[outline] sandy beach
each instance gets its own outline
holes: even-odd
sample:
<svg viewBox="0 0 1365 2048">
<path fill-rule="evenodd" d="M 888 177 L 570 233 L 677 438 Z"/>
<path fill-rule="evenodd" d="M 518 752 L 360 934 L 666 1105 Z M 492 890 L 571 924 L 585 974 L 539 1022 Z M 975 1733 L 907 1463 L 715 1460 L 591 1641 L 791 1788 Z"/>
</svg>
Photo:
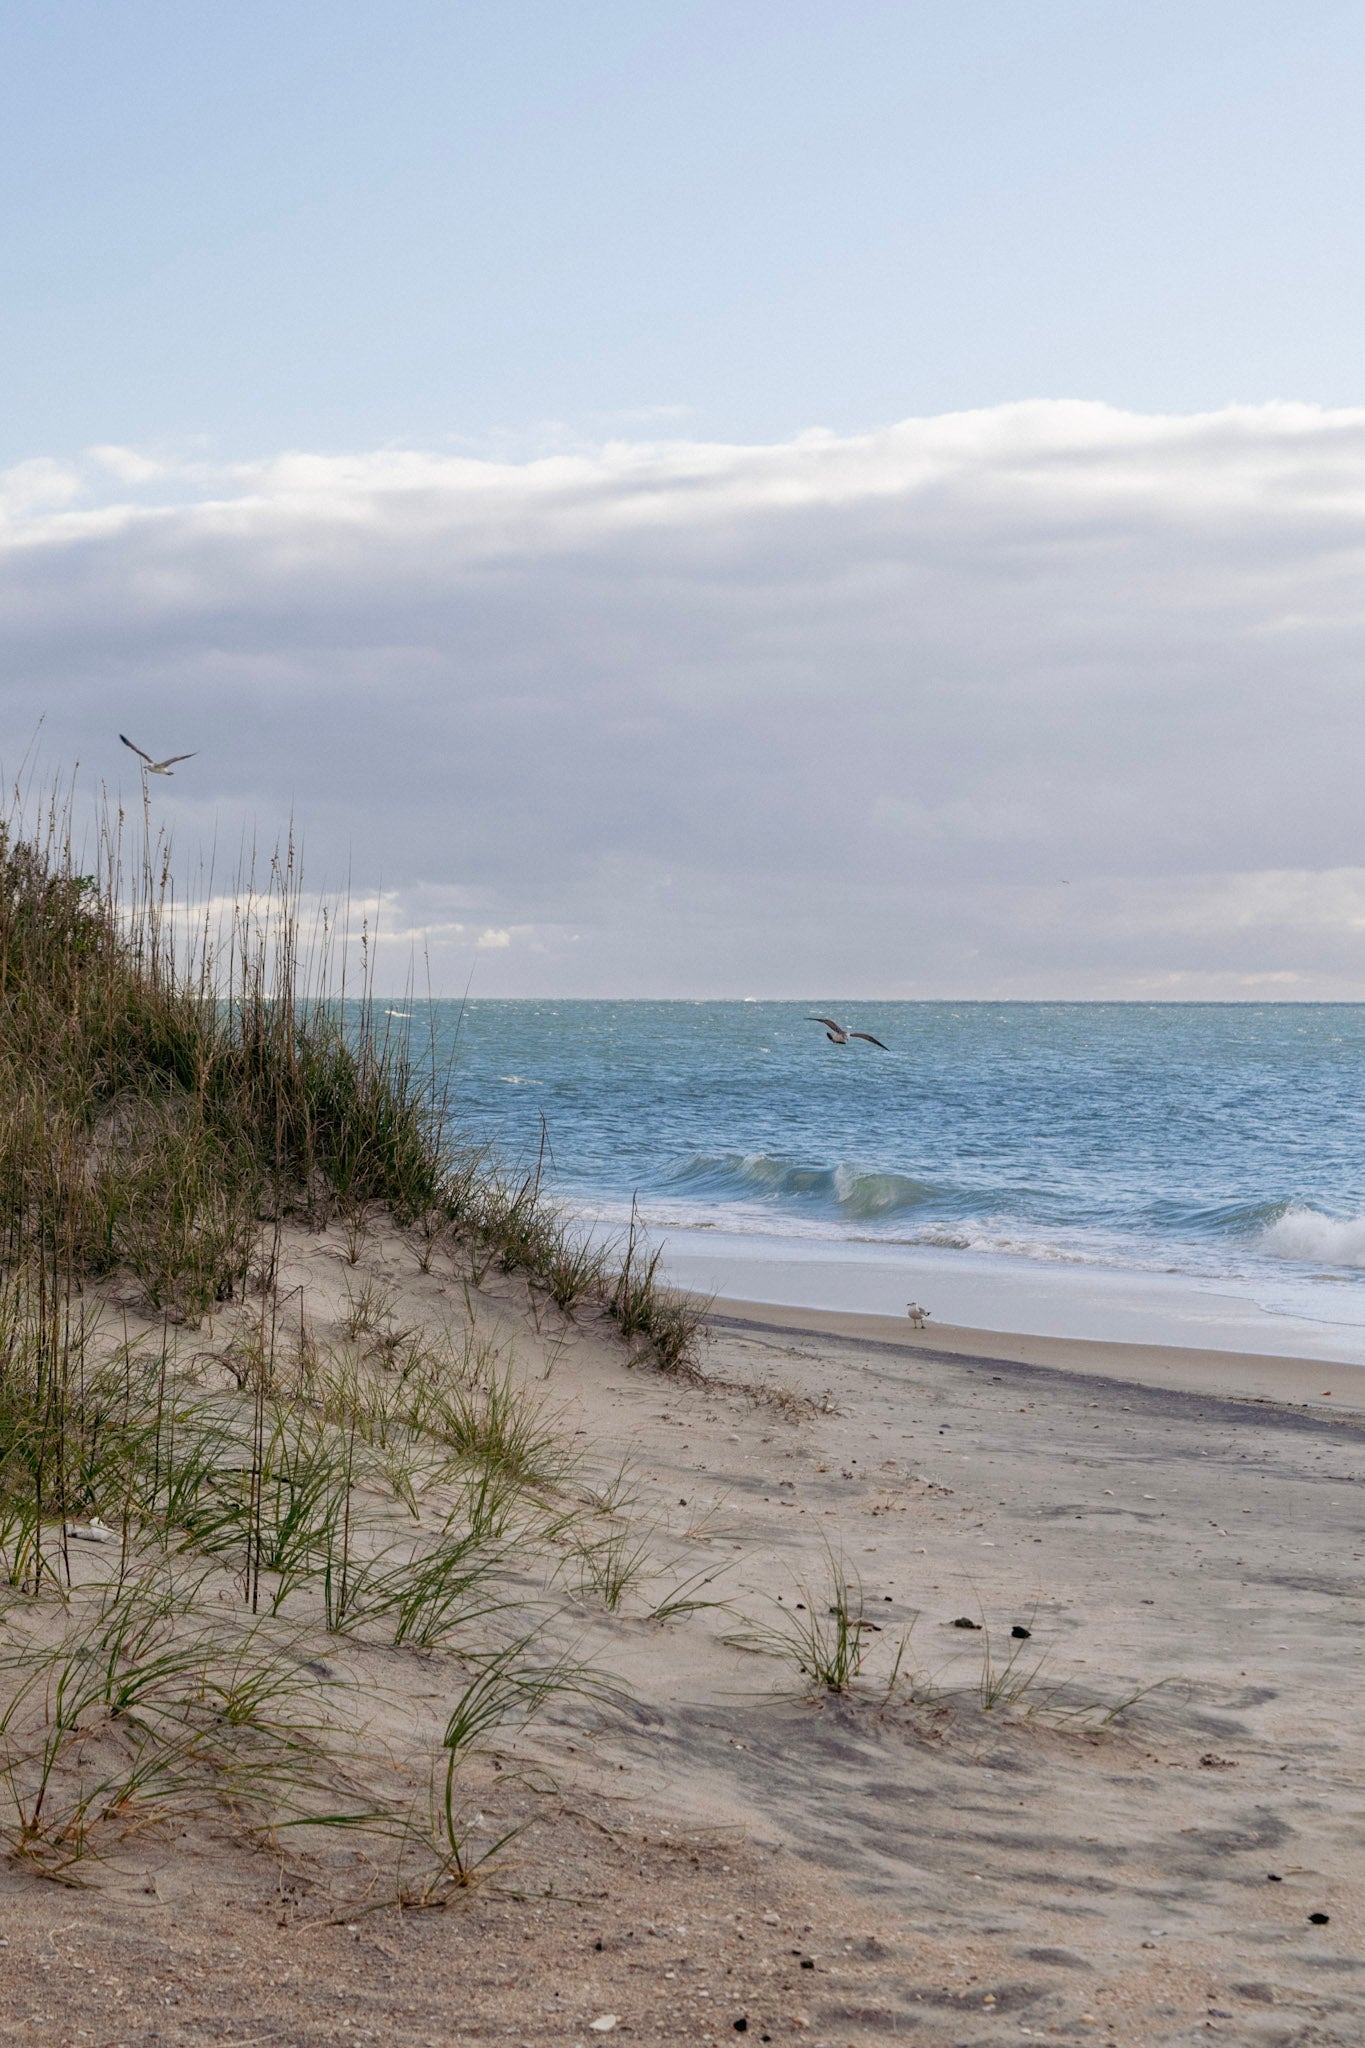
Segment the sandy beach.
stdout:
<svg viewBox="0 0 1365 2048">
<path fill-rule="evenodd" d="M 1359 349 L 1364 6 L 638 2 L 11 5 L 0 9 L 7 170 L 0 616 L 0 2048 L 1283 2048 L 1365 2048 L 1365 863 L 1361 828 L 1365 407 Z"/>
<path fill-rule="evenodd" d="M 1035 1335 L 933 1322 L 917 1333 L 902 1316 L 801 1309 L 768 1303 L 723 1299 L 713 1303 L 712 1328 L 718 1331 L 732 1322 L 784 1333 L 802 1333 L 911 1352 L 930 1351 L 960 1359 L 1003 1360 L 1007 1363 L 1183 1391 L 1312 1407 L 1329 1400 L 1338 1408 L 1358 1410 L 1365 1406 L 1365 1368 L 1352 1362 L 1220 1348 Z"/>
<path fill-rule="evenodd" d="M 373 1230 L 353 1267 L 337 1228 L 286 1240 L 279 1288 L 324 1336 L 367 1277 L 405 1328 L 473 1328 L 499 1344 L 578 1457 L 568 1492 L 608 1500 L 625 1578 L 614 1608 L 566 1575 L 556 1583 L 556 1627 L 620 1688 L 612 1699 L 569 1697 L 487 1747 L 465 1789 L 489 1835 L 524 1826 L 478 1882 L 441 1913 L 396 1910 L 372 1848 L 284 1831 L 264 1848 L 221 1820 L 151 1829 L 81 1866 L 73 1889 L 10 1867 L 0 1878 L 0 2039 L 111 2043 L 523 2043 L 784 2041 L 991 2044 L 1017 2040 L 1356 2044 L 1365 2034 L 1359 1713 L 1362 1372 L 1300 1363 L 1013 1338 L 728 1303 L 714 1310 L 694 1378 L 635 1362 L 609 1325 L 529 1304 L 524 1282 L 487 1276 L 480 1288 L 391 1228 Z M 320 1682 L 365 1692 L 368 1739 L 396 1780 L 413 1780 L 451 1682 L 439 1655 L 340 1643 L 316 1665 Z M 820 1687 L 792 1648 L 843 1572 L 862 1665 L 845 1693 Z M 176 1340 L 202 1377 L 241 1334 L 245 1305 Z M 159 1342 L 134 1299 L 107 1307 Z"/>
</svg>

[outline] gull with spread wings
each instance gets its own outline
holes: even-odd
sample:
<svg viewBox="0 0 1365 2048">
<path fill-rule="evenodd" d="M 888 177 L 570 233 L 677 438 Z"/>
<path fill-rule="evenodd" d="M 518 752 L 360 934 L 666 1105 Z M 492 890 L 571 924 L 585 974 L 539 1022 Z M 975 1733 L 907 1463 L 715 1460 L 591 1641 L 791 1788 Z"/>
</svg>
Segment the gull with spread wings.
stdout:
<svg viewBox="0 0 1365 2048">
<path fill-rule="evenodd" d="M 160 761 L 155 760 L 126 736 L 119 734 L 122 743 L 140 757 L 145 765 L 144 773 L 170 776 L 176 763 L 197 757 L 192 753 L 168 757 Z"/>
<path fill-rule="evenodd" d="M 882 1049 L 888 1049 L 882 1041 L 868 1033 L 859 1031 L 849 1031 L 835 1020 L 821 1016 L 808 1016 L 805 1021 L 814 1021 L 826 1026 L 826 1035 L 829 1041 L 838 1046 L 845 1046 L 853 1039 L 862 1040 Z"/>
</svg>

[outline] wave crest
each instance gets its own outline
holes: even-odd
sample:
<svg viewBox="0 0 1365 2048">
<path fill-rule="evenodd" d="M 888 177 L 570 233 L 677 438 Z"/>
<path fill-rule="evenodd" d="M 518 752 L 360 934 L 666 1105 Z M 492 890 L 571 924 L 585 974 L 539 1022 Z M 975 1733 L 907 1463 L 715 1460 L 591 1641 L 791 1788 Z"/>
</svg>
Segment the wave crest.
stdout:
<svg viewBox="0 0 1365 2048">
<path fill-rule="evenodd" d="M 942 1191 L 909 1176 L 856 1169 L 843 1164 L 832 1166 L 809 1166 L 763 1153 L 695 1154 L 670 1175 L 670 1185 L 677 1190 L 728 1198 L 780 1200 L 784 1198 L 833 1205 L 844 1218 L 870 1219 L 914 1210 L 940 1197 Z"/>
<path fill-rule="evenodd" d="M 1306 1263 L 1365 1269 L 1365 1216 L 1336 1218 L 1302 1204 L 1292 1204 L 1262 1232 L 1259 1248 L 1275 1257 Z"/>
</svg>

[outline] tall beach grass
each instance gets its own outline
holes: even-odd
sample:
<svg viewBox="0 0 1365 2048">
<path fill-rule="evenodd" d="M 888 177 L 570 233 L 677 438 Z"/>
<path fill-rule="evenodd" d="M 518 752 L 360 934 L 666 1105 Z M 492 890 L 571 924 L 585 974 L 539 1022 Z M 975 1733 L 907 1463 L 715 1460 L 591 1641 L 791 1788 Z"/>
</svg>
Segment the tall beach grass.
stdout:
<svg viewBox="0 0 1365 2048">
<path fill-rule="evenodd" d="M 454 1771 L 466 1763 L 471 1729 L 455 1725 L 417 1821 L 375 1801 L 308 1720 L 301 1645 L 365 1642 L 455 1658 L 459 1698 L 480 1701 L 480 1732 L 564 1692 L 598 1686 L 561 1646 L 545 1646 L 533 1589 L 597 1542 L 572 1533 L 563 1487 L 571 1461 L 543 1407 L 474 1331 L 442 1346 L 393 1325 L 380 1286 L 358 1270 L 348 1313 L 330 1349 L 311 1332 L 303 1305 L 283 1316 L 277 1279 L 284 1226 L 340 1223 L 357 1268 L 370 1222 L 381 1214 L 410 1229 L 424 1268 L 443 1244 L 475 1286 L 495 1267 L 565 1314 L 594 1313 L 671 1370 L 686 1365 L 697 1314 L 663 1287 L 634 1227 L 618 1254 L 593 1245 L 545 1198 L 540 1173 L 510 1175 L 455 1133 L 450 1083 L 380 1016 L 367 969 L 347 988 L 345 938 L 327 915 L 305 932 L 299 866 L 289 846 L 207 911 L 187 908 L 150 815 L 99 821 L 88 861 L 77 857 L 70 807 L 55 801 L 0 822 L 0 1843 L 49 1875 L 70 1871 L 99 1843 L 219 1799 L 269 1825 L 372 1825 L 430 1849 L 428 1875 L 410 1880 L 420 1902 L 444 1899 L 472 1868 L 455 1824 Z M 215 1386 L 199 1384 L 179 1366 L 180 1335 L 229 1302 L 238 1327 Z M 162 1331 L 158 1341 L 110 1338 L 110 1299 L 134 1302 Z"/>
<path fill-rule="evenodd" d="M 599 1247 L 545 1195 L 540 1169 L 510 1174 L 456 1128 L 451 1076 L 422 1058 L 371 996 L 368 935 L 361 932 L 361 989 L 347 989 L 345 931 L 325 911 L 304 931 L 301 875 L 292 842 L 198 915 L 176 896 L 170 849 L 145 816 L 133 861 L 122 816 L 99 821 L 90 873 L 77 860 L 69 807 L 51 799 L 24 827 L 17 804 L 0 828 L 0 1259 L 9 1271 L 46 1267 L 59 1295 L 81 1281 L 128 1269 L 156 1310 L 193 1318 L 244 1290 L 270 1218 L 342 1216 L 359 1236 L 372 1205 L 419 1229 L 426 1248 L 447 1232 L 465 1245 L 474 1275 L 518 1272 L 562 1310 L 596 1307 L 670 1369 L 684 1365 L 698 1332 L 697 1311 L 663 1285 L 633 1221 L 623 1247 Z"/>
</svg>

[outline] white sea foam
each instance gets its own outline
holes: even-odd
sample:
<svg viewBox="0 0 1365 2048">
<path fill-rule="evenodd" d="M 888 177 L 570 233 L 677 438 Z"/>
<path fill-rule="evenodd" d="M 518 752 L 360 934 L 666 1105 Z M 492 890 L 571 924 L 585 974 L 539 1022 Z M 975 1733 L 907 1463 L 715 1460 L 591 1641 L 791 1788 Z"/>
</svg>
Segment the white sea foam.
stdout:
<svg viewBox="0 0 1365 2048">
<path fill-rule="evenodd" d="M 1365 1269 L 1365 1216 L 1338 1218 L 1327 1215 L 1306 1205 L 1293 1205 L 1267 1227 L 1261 1235 L 1260 1249 L 1276 1257 L 1303 1263 Z"/>
<path fill-rule="evenodd" d="M 939 1222 L 908 1230 L 870 1220 L 862 1226 L 844 1220 L 777 1209 L 761 1201 L 709 1203 L 654 1196 L 633 1211 L 648 1230 L 657 1233 L 719 1232 L 737 1240 L 763 1240 L 817 1257 L 840 1246 L 891 1253 L 900 1250 L 946 1251 L 1052 1265 L 1119 1269 L 1155 1273 L 1224 1271 L 1224 1260 L 1194 1251 L 1187 1260 L 1173 1263 L 1169 1248 L 1092 1231 L 1042 1237 L 1006 1217 L 984 1218 L 972 1224 Z M 578 1196 L 571 1204 L 576 1214 L 595 1225 L 615 1229 L 629 1226 L 633 1205 L 625 1201 Z"/>
<path fill-rule="evenodd" d="M 928 1225 L 899 1241 L 930 1248 L 976 1252 L 1026 1258 L 1044 1262 L 1084 1265 L 1150 1265 L 1150 1261 L 1139 1260 L 1134 1249 L 1125 1258 L 1107 1242 L 1103 1250 L 1086 1250 L 1077 1245 L 983 1226 L 976 1229 L 950 1224 Z"/>
</svg>

